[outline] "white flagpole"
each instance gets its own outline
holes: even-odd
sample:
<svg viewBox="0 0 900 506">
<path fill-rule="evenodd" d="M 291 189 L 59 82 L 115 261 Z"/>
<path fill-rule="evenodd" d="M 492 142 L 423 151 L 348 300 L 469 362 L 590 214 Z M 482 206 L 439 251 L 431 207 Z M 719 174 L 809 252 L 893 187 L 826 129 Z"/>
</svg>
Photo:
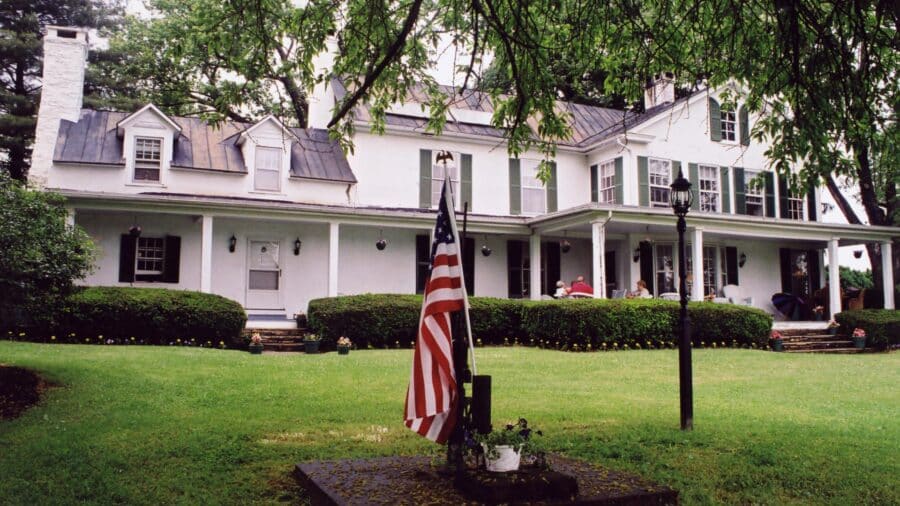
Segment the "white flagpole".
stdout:
<svg viewBox="0 0 900 506">
<path fill-rule="evenodd" d="M 445 179 L 444 184 L 448 191 L 444 193 L 445 200 L 448 210 L 452 232 L 458 246 L 459 259 L 460 263 L 460 277 L 461 287 L 464 297 L 464 310 L 469 349 L 472 362 L 472 370 L 473 376 L 477 374 L 477 369 L 474 352 L 474 347 L 469 312 L 469 304 L 464 275 L 462 251 L 464 246 L 459 233 L 455 216 L 455 207 L 452 186 L 448 171 L 445 170 Z"/>
</svg>

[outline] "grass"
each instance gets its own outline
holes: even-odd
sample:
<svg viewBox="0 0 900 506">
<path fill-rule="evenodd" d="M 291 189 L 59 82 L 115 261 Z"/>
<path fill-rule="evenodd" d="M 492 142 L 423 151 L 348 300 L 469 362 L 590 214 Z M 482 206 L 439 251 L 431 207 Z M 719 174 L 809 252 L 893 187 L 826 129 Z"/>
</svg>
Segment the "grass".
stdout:
<svg viewBox="0 0 900 506">
<path fill-rule="evenodd" d="M 81 346 L 0 342 L 0 363 L 29 367 L 56 384 L 42 403 L 15 420 L 0 423 L 0 503 L 26 504 L 109 503 L 158 504 L 301 502 L 304 495 L 289 475 L 295 461 L 436 452 L 440 449 L 407 431 L 400 421 L 411 357 L 411 351 L 363 351 L 348 355 L 262 355 L 192 348 Z M 684 504 L 900 504 L 900 423 L 900 353 L 836 356 L 781 354 L 744 350 L 694 350 L 695 431 L 686 434 L 678 429 L 677 352 L 669 350 L 576 354 L 521 348 L 478 349 L 479 371 L 494 376 L 494 421 L 503 422 L 524 416 L 543 429 L 553 450 L 638 474 L 679 489 Z"/>
</svg>

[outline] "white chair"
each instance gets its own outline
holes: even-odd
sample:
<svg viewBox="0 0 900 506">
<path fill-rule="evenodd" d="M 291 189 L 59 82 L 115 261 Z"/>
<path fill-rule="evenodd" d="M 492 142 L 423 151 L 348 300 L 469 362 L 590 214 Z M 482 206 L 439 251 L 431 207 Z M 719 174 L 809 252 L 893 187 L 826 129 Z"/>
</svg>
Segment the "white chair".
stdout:
<svg viewBox="0 0 900 506">
<path fill-rule="evenodd" d="M 612 294 L 611 298 L 614 299 L 618 299 L 625 298 L 627 290 L 623 289 L 614 289 L 613 291 L 612 289 Z"/>
<path fill-rule="evenodd" d="M 680 300 L 680 295 L 676 292 L 667 292 L 659 295 L 659 298 L 663 300 L 678 301 Z"/>
<path fill-rule="evenodd" d="M 753 297 L 743 297 L 739 285 L 730 284 L 723 286 L 722 291 L 723 295 L 730 303 L 740 305 L 753 306 Z"/>
</svg>

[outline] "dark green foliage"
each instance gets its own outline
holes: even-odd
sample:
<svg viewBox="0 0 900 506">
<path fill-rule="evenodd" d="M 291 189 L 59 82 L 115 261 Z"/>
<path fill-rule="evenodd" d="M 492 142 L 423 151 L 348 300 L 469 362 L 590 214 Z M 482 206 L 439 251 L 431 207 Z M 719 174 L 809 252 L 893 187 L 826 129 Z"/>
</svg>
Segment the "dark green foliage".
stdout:
<svg viewBox="0 0 900 506">
<path fill-rule="evenodd" d="M 840 324 L 839 331 L 842 335 L 850 336 L 855 328 L 862 328 L 866 333 L 867 339 L 866 343 L 867 347 L 882 349 L 900 344 L 900 310 L 870 309 L 844 311 L 835 315 L 835 320 Z"/>
<path fill-rule="evenodd" d="M 82 229 L 66 225 L 66 211 L 63 197 L 57 194 L 32 190 L 0 171 L 0 329 L 30 324 L 30 315 L 42 315 L 47 307 L 53 307 L 72 290 L 74 281 L 82 278 L 92 269 L 94 248 L 90 239 Z"/>
<path fill-rule="evenodd" d="M 238 303 L 220 296 L 198 292 L 152 288 L 112 287 L 92 287 L 81 290 L 69 297 L 50 328 L 40 334 L 45 340 L 48 333 L 57 336 L 57 341 L 70 342 L 93 342 L 100 336 L 105 340 L 111 339 L 121 342 L 142 342 L 146 344 L 167 344 L 178 341 L 187 342 L 193 341 L 198 345 L 209 343 L 213 346 L 243 347 L 245 343 L 241 336 L 246 320 L 246 314 Z"/>
<path fill-rule="evenodd" d="M 484 344 L 500 345 L 516 342 L 565 349 L 609 349 L 626 345 L 646 347 L 672 346 L 676 341 L 675 330 L 678 314 L 677 302 L 653 300 L 614 300 L 528 301 L 473 297 L 470 301 L 473 338 Z M 408 346 L 414 341 L 422 302 L 422 296 L 369 294 L 312 300 L 309 306 L 309 322 L 312 330 L 330 341 L 344 335 L 361 347 L 381 347 Z M 725 343 L 729 346 L 766 346 L 773 318 L 761 310 L 727 304 L 691 303 L 689 311 L 693 324 L 692 336 L 695 343 Z"/>
</svg>

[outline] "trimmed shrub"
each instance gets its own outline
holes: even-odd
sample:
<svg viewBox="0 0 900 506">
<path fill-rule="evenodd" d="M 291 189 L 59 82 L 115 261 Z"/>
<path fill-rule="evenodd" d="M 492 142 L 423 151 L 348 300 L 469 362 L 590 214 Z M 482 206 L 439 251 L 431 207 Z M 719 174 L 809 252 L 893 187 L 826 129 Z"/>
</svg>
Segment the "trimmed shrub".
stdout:
<svg viewBox="0 0 900 506">
<path fill-rule="evenodd" d="M 473 337 L 485 344 L 501 345 L 518 341 L 522 344 L 568 349 L 609 349 L 627 345 L 631 347 L 649 347 L 671 346 L 676 342 L 675 328 L 679 307 L 677 302 L 654 300 L 597 300 L 593 299 L 546 301 L 529 301 L 472 297 L 470 302 Z M 408 347 L 414 342 L 422 301 L 422 296 L 368 294 L 312 300 L 309 306 L 309 323 L 312 330 L 326 339 L 335 340 L 340 336 L 347 336 L 361 347 Z M 762 310 L 728 304 L 690 303 L 688 312 L 692 320 L 692 338 L 695 343 L 725 343 L 730 346 L 766 346 L 773 318 Z"/>
<path fill-rule="evenodd" d="M 80 342 L 102 336 L 104 341 L 110 339 L 122 342 L 131 342 L 131 338 L 145 344 L 168 344 L 177 340 L 195 343 L 199 345 L 209 342 L 214 346 L 241 347 L 245 344 L 241 334 L 246 322 L 246 315 L 240 304 L 221 296 L 204 293 L 156 288 L 109 287 L 90 287 L 79 291 L 68 298 L 56 317 L 52 327 L 42 332 L 57 335 L 59 341 Z"/>
<path fill-rule="evenodd" d="M 835 315 L 835 319 L 840 325 L 840 334 L 850 336 L 855 328 L 861 328 L 866 331 L 867 338 L 866 345 L 870 347 L 881 349 L 900 344 L 900 310 L 872 309 L 863 309 L 859 310 L 844 311 Z"/>
</svg>

